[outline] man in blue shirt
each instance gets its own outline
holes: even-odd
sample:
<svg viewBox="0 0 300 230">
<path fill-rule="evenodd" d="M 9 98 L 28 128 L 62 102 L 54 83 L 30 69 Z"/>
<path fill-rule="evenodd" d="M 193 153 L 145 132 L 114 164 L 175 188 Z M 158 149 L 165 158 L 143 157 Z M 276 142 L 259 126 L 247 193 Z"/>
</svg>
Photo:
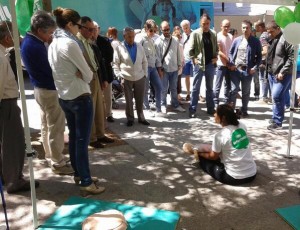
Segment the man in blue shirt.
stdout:
<svg viewBox="0 0 300 230">
<path fill-rule="evenodd" d="M 262 60 L 261 47 L 260 41 L 255 37 L 251 35 L 252 22 L 245 20 L 242 23 L 242 35 L 236 38 L 233 42 L 229 53 L 230 67 L 231 72 L 230 76 L 231 80 L 231 89 L 229 101 L 235 108 L 237 95 L 240 88 L 239 86 L 241 82 L 242 98 L 242 103 L 241 112 L 243 117 L 248 117 L 248 105 L 250 97 L 251 84 L 252 80 L 253 74 L 257 72 Z"/>
<path fill-rule="evenodd" d="M 41 121 L 41 132 L 44 150 L 46 159 L 49 159 L 53 173 L 68 175 L 73 173 L 75 171 L 66 162 L 66 160 L 63 154 L 64 146 L 65 117 L 58 101 L 58 94 L 55 86 L 51 68 L 48 61 L 47 47 L 48 43 L 51 38 L 56 26 L 55 22 L 47 12 L 41 11 L 37 11 L 33 16 L 31 20 L 31 32 L 27 33 L 22 43 L 21 50 L 22 59 L 29 74 L 30 80 L 34 88 L 34 95 L 36 100 L 40 107 Z"/>
</svg>

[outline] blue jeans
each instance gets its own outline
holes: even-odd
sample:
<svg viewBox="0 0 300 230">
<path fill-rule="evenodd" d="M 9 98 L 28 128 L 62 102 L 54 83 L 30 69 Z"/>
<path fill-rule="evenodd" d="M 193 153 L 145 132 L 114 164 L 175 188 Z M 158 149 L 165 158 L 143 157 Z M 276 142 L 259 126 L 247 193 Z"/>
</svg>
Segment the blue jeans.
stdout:
<svg viewBox="0 0 300 230">
<path fill-rule="evenodd" d="M 166 102 L 167 97 L 168 89 L 170 90 L 171 100 L 171 105 L 175 108 L 177 108 L 179 106 L 177 90 L 177 83 L 178 75 L 178 71 L 173 71 L 175 72 L 164 72 L 164 75 L 162 81 L 163 88 L 162 91 L 161 102 L 161 106 L 167 107 L 167 100 Z"/>
<path fill-rule="evenodd" d="M 251 75 L 246 71 L 234 70 L 236 71 L 231 71 L 230 75 L 231 81 L 231 87 L 230 98 L 229 102 L 232 103 L 233 103 L 234 107 L 236 105 L 236 101 L 237 93 L 239 92 L 240 88 L 239 86 L 241 82 L 242 89 L 241 87 L 242 93 L 242 103 L 241 112 L 246 113 L 247 113 L 248 109 L 248 105 L 250 98 L 251 85 L 252 79 L 252 75 Z"/>
<path fill-rule="evenodd" d="M 197 108 L 200 90 L 203 75 L 205 76 L 206 86 L 206 100 L 207 112 L 211 112 L 214 111 L 213 89 L 213 83 L 215 71 L 215 66 L 211 63 L 205 66 L 205 71 L 201 70 L 198 65 L 194 65 L 193 73 L 194 77 L 193 84 L 193 88 L 191 94 L 191 99 L 189 109 L 190 112 L 196 112 Z"/>
<path fill-rule="evenodd" d="M 260 85 L 260 89 L 261 93 L 260 91 L 261 98 L 266 99 L 264 98 L 268 98 L 268 92 L 272 93 L 271 92 L 270 89 L 270 85 L 269 85 L 267 77 L 265 75 L 265 66 L 261 67 L 259 67 L 259 73 L 258 71 L 259 75 Z"/>
<path fill-rule="evenodd" d="M 225 66 L 218 66 L 216 72 L 216 79 L 214 89 L 214 102 L 216 106 L 219 104 L 219 96 L 223 81 L 224 77 L 225 78 L 224 87 L 224 93 L 225 103 L 228 103 L 229 99 L 230 87 L 230 70 Z"/>
<path fill-rule="evenodd" d="M 156 110 L 157 112 L 161 112 L 161 99 L 162 87 L 162 83 L 158 74 L 156 67 L 148 67 L 148 75 L 145 82 L 145 86 L 144 105 L 145 109 L 150 109 L 149 100 L 149 95 L 150 81 L 153 86 L 155 91 L 156 105 Z"/>
<path fill-rule="evenodd" d="M 71 164 L 74 170 L 74 177 L 80 177 L 81 181 L 81 186 L 88 186 L 92 183 L 89 166 L 88 146 L 90 139 L 91 129 L 93 117 L 93 106 L 91 97 L 87 95 L 88 96 L 82 96 L 73 100 L 65 100 L 59 99 L 59 102 L 65 114 L 66 119 L 69 130 L 69 151 Z"/>
<path fill-rule="evenodd" d="M 277 81 L 276 76 L 272 74 L 268 74 L 269 81 L 272 94 L 273 104 L 273 109 L 272 107 L 273 113 L 272 118 L 273 120 L 276 124 L 281 126 L 284 119 L 285 102 L 286 96 L 287 98 L 287 93 L 289 90 L 292 78 L 292 75 L 286 75 L 282 81 Z"/>
</svg>

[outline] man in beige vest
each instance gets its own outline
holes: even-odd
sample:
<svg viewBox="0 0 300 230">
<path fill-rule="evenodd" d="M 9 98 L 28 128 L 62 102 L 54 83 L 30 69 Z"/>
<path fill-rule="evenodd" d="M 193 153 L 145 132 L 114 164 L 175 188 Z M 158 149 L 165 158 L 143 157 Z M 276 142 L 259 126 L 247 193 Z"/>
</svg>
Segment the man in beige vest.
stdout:
<svg viewBox="0 0 300 230">
<path fill-rule="evenodd" d="M 99 63 L 91 46 L 90 41 L 91 38 L 95 29 L 93 22 L 89 17 L 81 17 L 81 27 L 77 36 L 82 42 L 85 48 L 84 55 L 87 62 L 94 74 L 93 80 L 90 82 L 90 86 L 91 90 L 93 103 L 94 117 L 91 134 L 90 142 L 90 146 L 97 148 L 102 148 L 104 147 L 103 143 L 111 143 L 115 141 L 105 135 L 105 121 L 104 110 L 105 112 L 103 93 L 100 84 L 98 70 L 100 67 Z"/>
</svg>

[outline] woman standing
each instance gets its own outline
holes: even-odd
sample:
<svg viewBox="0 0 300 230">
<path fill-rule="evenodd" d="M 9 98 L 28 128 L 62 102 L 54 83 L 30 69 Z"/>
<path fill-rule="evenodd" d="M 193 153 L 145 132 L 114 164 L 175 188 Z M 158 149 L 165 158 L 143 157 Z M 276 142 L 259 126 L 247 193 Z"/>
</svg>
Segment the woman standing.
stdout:
<svg viewBox="0 0 300 230">
<path fill-rule="evenodd" d="M 76 184 L 80 184 L 80 191 L 83 196 L 98 194 L 104 191 L 105 187 L 98 187 L 95 183 L 98 178 L 91 178 L 89 166 L 88 147 L 90 135 L 93 116 L 93 111 L 90 87 L 88 83 L 92 80 L 93 74 L 86 62 L 83 55 L 84 48 L 81 42 L 77 39 L 76 35 L 80 26 L 80 15 L 75 11 L 71 9 L 64 9 L 59 7 L 53 11 L 58 28 L 53 35 L 53 41 L 49 47 L 48 56 L 49 62 L 52 70 L 55 83 L 59 96 L 59 102 L 65 114 L 69 130 L 69 149 L 71 164 L 74 170 L 74 180 Z"/>
<path fill-rule="evenodd" d="M 256 165 L 253 159 L 250 144 L 246 130 L 246 126 L 238 121 L 238 117 L 231 106 L 227 104 L 218 105 L 215 115 L 215 122 L 222 126 L 222 130 L 215 134 L 212 145 L 202 144 L 194 146 L 188 143 L 183 144 L 183 151 L 189 154 L 194 154 L 196 159 L 200 161 L 200 167 L 207 173 L 213 177 L 213 178 L 222 183 L 232 185 L 239 185 L 253 181 L 256 176 Z"/>
</svg>

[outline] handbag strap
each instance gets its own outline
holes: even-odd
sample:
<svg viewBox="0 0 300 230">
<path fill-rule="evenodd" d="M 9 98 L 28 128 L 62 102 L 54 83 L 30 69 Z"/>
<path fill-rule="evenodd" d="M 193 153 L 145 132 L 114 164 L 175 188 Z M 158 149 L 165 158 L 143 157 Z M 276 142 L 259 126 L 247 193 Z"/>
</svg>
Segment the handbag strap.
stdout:
<svg viewBox="0 0 300 230">
<path fill-rule="evenodd" d="M 168 46 L 164 54 L 161 62 L 162 64 L 163 65 L 165 58 L 168 52 L 172 42 L 172 36 L 171 36 Z"/>
</svg>

